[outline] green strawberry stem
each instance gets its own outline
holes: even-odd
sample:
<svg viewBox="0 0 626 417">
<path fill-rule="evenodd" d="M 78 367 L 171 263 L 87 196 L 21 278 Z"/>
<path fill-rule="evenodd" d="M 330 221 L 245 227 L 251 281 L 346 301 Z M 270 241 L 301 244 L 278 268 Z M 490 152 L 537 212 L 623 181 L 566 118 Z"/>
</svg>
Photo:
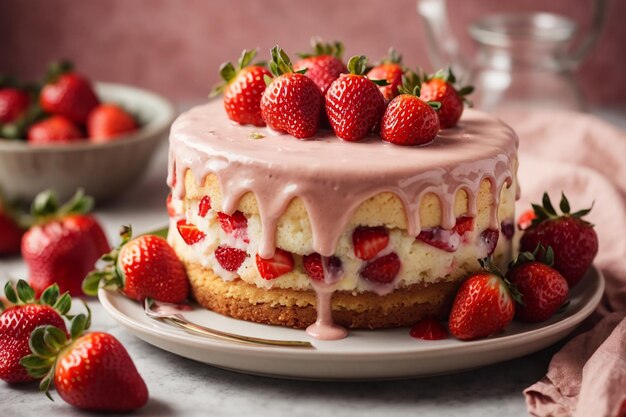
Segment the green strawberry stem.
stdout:
<svg viewBox="0 0 626 417">
<path fill-rule="evenodd" d="M 120 234 L 120 244 L 110 252 L 104 255 L 99 259 L 106 264 L 101 269 L 97 269 L 89 273 L 84 280 L 82 284 L 82 289 L 85 294 L 92 296 L 96 295 L 101 284 L 104 289 L 111 290 L 119 289 L 124 287 L 125 280 L 123 275 L 117 267 L 118 259 L 121 248 L 132 238 L 132 227 L 129 225 L 121 227 Z"/>
<path fill-rule="evenodd" d="M 344 46 L 342 42 L 336 41 L 332 43 L 325 43 L 319 38 L 315 37 L 311 39 L 311 46 L 314 52 L 312 53 L 296 53 L 301 58 L 308 58 L 318 56 L 332 56 L 342 60 L 344 50 Z"/>
<path fill-rule="evenodd" d="M 388 51 L 387 56 L 382 59 L 378 64 L 402 64 L 403 57 L 393 47 L 390 47 Z"/>
<path fill-rule="evenodd" d="M 351 57 L 347 64 L 347 68 L 350 74 L 365 76 L 369 69 L 367 65 L 367 58 L 363 55 Z M 370 81 L 379 86 L 385 86 L 390 84 L 385 80 L 378 80 L 370 79 Z"/>
<path fill-rule="evenodd" d="M 91 325 L 91 312 L 86 303 L 84 303 L 87 314 L 79 314 L 73 317 L 70 324 L 70 338 L 61 330 L 55 326 L 49 325 L 37 327 L 31 334 L 29 344 L 32 353 L 21 359 L 20 363 L 27 371 L 32 376 L 37 379 L 41 379 L 39 387 L 46 395 L 51 400 L 53 400 L 49 392 L 53 380 L 56 363 L 59 353 L 69 346 L 85 332 Z"/>
<path fill-rule="evenodd" d="M 43 84 L 49 84 L 54 83 L 58 80 L 60 76 L 66 73 L 73 71 L 74 67 L 72 62 L 68 60 L 62 60 L 60 61 L 55 61 L 49 64 L 48 70 L 43 80 Z"/>
<path fill-rule="evenodd" d="M 406 70 L 402 78 L 402 84 L 398 88 L 398 92 L 402 94 L 406 94 L 413 95 L 419 97 L 421 93 L 421 89 L 422 77 L 416 71 Z M 438 111 L 441 107 L 441 103 L 438 101 L 430 101 L 425 102 L 434 109 Z"/>
<path fill-rule="evenodd" d="M 219 73 L 223 81 L 215 85 L 210 92 L 209 97 L 214 97 L 223 93 L 223 92 L 230 82 L 233 81 L 242 69 L 250 66 L 257 53 L 257 49 L 252 49 L 248 50 L 244 49 L 239 59 L 236 67 L 230 62 L 225 62 L 220 66 Z"/>
<path fill-rule="evenodd" d="M 34 220 L 35 224 L 42 224 L 54 219 L 62 218 L 71 214 L 85 214 L 90 212 L 94 206 L 94 201 L 92 197 L 85 195 L 84 190 L 80 187 L 70 200 L 61 206 L 59 204 L 55 193 L 51 190 L 47 190 L 40 193 L 36 196 L 31 206 L 31 214 Z"/>
<path fill-rule="evenodd" d="M 531 227 L 548 220 L 552 220 L 563 217 L 574 217 L 582 220 L 587 224 L 592 227 L 594 225 L 582 219 L 585 216 L 593 209 L 595 202 L 589 208 L 580 210 L 573 213 L 569 212 L 571 211 L 569 201 L 562 191 L 559 207 L 562 213 L 561 215 L 557 212 L 552 203 L 548 194 L 544 192 L 542 199 L 542 204 L 531 204 L 536 217 L 533 219 Z"/>
<path fill-rule="evenodd" d="M 554 262 L 554 252 L 551 246 L 544 247 L 541 243 L 538 243 L 536 248 L 531 252 L 527 252 L 529 251 L 519 253 L 517 258 L 510 263 L 507 269 L 511 269 L 522 264 L 532 262 L 540 262 L 548 266 L 553 266 Z"/>
<path fill-rule="evenodd" d="M 460 87 L 456 85 L 457 81 L 456 77 L 452 70 L 449 66 L 446 70 L 442 69 L 438 70 L 435 74 L 429 75 L 424 76 L 423 80 L 427 81 L 435 78 L 440 79 L 451 84 L 457 91 L 459 95 L 466 104 L 471 107 L 474 104 L 466 97 L 474 92 L 474 86 L 469 85 L 467 86 Z"/>
<path fill-rule="evenodd" d="M 500 278 L 504 283 L 507 289 L 513 300 L 523 305 L 523 295 L 519 291 L 515 285 L 508 280 L 503 272 L 495 265 L 490 257 L 485 257 L 487 258 L 478 259 L 479 264 L 483 270 Z"/>
<path fill-rule="evenodd" d="M 7 300 L 11 303 L 15 305 L 37 304 L 50 306 L 57 311 L 59 315 L 71 318 L 68 313 L 71 308 L 71 296 L 67 292 L 61 295 L 58 285 L 55 283 L 44 290 L 39 299 L 35 298 L 35 292 L 29 284 L 24 280 L 20 279 L 14 287 L 13 282 L 7 282 L 4 287 L 4 293 Z"/>
</svg>

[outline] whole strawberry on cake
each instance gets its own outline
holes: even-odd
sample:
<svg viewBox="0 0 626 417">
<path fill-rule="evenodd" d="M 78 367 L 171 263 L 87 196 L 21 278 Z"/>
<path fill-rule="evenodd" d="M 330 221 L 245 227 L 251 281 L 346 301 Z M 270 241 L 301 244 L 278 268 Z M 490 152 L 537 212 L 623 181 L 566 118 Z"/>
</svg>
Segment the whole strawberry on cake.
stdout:
<svg viewBox="0 0 626 417">
<path fill-rule="evenodd" d="M 235 119 L 223 102 L 215 101 L 194 108 L 180 116 L 171 127 L 168 184 L 172 190 L 169 241 L 185 265 L 195 299 L 208 309 L 242 320 L 307 329 L 309 334 L 320 339 L 337 339 L 346 334 L 344 328 L 379 328 L 411 325 L 427 317 L 446 318 L 459 285 L 467 276 L 482 270 L 477 260 L 491 256 L 495 264 L 504 266 L 513 258 L 510 235 L 501 233 L 501 224 L 512 224 L 517 194 L 517 137 L 511 129 L 496 118 L 474 110 L 465 110 L 456 125 L 441 130 L 436 113 L 445 110 L 446 102 L 422 103 L 418 86 L 399 86 L 393 97 L 384 97 L 379 87 L 387 81 L 368 78 L 366 57 L 356 55 L 348 63 L 346 73 L 333 73 L 334 79 L 325 92 L 307 74 L 306 68 L 295 72 L 287 54 L 278 47 L 272 49 L 270 67 L 273 76 L 264 73 L 265 89 L 260 95 L 257 83 L 241 83 L 244 69 L 229 80 L 227 102 L 238 100 L 231 95 L 258 100 L 259 106 L 247 105 L 240 110 L 253 113 Z M 323 129 L 319 122 L 325 113 L 332 129 Z M 386 106 L 387 100 L 397 100 L 397 104 Z M 259 126 L 259 117 L 267 126 Z"/>
</svg>

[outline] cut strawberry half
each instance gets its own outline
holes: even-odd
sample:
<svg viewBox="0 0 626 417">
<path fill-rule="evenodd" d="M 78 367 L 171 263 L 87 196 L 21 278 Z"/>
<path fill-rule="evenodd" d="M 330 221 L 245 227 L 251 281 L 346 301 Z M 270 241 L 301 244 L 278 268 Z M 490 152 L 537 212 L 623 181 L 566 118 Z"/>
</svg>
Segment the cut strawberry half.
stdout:
<svg viewBox="0 0 626 417">
<path fill-rule="evenodd" d="M 200 241 L 206 237 L 206 234 L 198 229 L 194 224 L 187 223 L 185 219 L 182 219 L 177 222 L 177 228 L 179 233 L 187 245 L 192 245 Z"/>
<path fill-rule="evenodd" d="M 481 238 L 487 250 L 487 256 L 491 256 L 494 252 L 497 245 L 498 239 L 500 234 L 499 230 L 493 229 L 487 229 L 481 233 Z"/>
<path fill-rule="evenodd" d="M 439 340 L 448 338 L 448 333 L 445 327 L 438 321 L 434 319 L 424 319 L 414 325 L 410 332 L 411 337 L 427 340 Z"/>
<path fill-rule="evenodd" d="M 324 273 L 322 265 L 322 259 L 321 255 L 317 253 L 312 254 L 303 256 L 303 266 L 307 274 L 312 280 L 319 281 L 324 281 Z M 342 263 L 340 259 L 335 256 L 331 256 L 328 261 L 328 267 L 334 270 L 340 270 L 342 267 Z"/>
<path fill-rule="evenodd" d="M 211 200 L 209 196 L 207 195 L 202 198 L 199 204 L 198 213 L 199 216 L 205 218 L 208 213 L 208 212 L 211 208 Z"/>
<path fill-rule="evenodd" d="M 247 220 L 244 214 L 240 211 L 235 211 L 232 215 L 228 215 L 224 213 L 220 212 L 217 213 L 219 223 L 222 229 L 225 233 L 234 235 L 235 237 L 243 239 L 245 243 L 250 243 L 247 234 Z"/>
<path fill-rule="evenodd" d="M 401 264 L 399 257 L 396 253 L 391 253 L 376 259 L 366 265 L 360 273 L 362 277 L 370 281 L 386 284 L 387 283 L 391 283 L 395 278 L 399 272 Z"/>
<path fill-rule="evenodd" d="M 439 249 L 449 252 L 455 252 L 461 243 L 461 238 L 464 234 L 473 230 L 473 217 L 463 216 L 458 218 L 455 225 L 452 230 L 447 230 L 437 227 L 430 229 L 422 230 L 416 239 Z"/>
<path fill-rule="evenodd" d="M 256 256 L 256 263 L 259 273 L 263 279 L 270 280 L 277 278 L 293 270 L 294 264 L 293 256 L 288 252 L 277 247 L 274 256 L 269 259 L 263 259 L 258 253 Z"/>
<path fill-rule="evenodd" d="M 352 237 L 355 256 L 363 260 L 370 260 L 377 256 L 380 252 L 386 248 L 389 242 L 388 230 L 384 227 L 366 227 L 360 226 L 355 229 Z"/>
<path fill-rule="evenodd" d="M 241 266 L 244 261 L 246 257 L 246 252 L 239 249 L 226 246 L 219 246 L 215 251 L 215 256 L 217 260 L 221 267 L 228 271 L 234 272 Z"/>
<path fill-rule="evenodd" d="M 455 232 L 462 236 L 463 235 L 468 232 L 472 231 L 474 227 L 474 221 L 473 223 L 474 218 L 469 216 L 462 216 L 458 218 L 457 217 L 456 223 L 453 229 Z"/>
</svg>

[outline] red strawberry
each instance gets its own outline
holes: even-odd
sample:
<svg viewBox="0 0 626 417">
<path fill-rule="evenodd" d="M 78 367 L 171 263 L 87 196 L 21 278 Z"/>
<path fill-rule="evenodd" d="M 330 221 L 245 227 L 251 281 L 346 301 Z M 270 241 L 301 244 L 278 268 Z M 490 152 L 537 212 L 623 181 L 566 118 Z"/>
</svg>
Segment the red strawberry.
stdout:
<svg viewBox="0 0 626 417">
<path fill-rule="evenodd" d="M 404 73 L 404 69 L 402 63 L 402 56 L 397 53 L 394 48 L 390 48 L 387 57 L 383 59 L 380 63 L 373 67 L 367 74 L 367 78 L 374 80 L 386 80 L 388 84 L 383 86 L 379 86 L 379 88 L 386 100 L 392 100 L 398 93 L 398 88 L 402 83 L 402 78 Z"/>
<path fill-rule="evenodd" d="M 244 214 L 240 211 L 235 211 L 232 215 L 228 215 L 222 212 L 217 212 L 218 220 L 223 231 L 228 234 L 231 234 L 239 230 L 246 229 L 247 227 L 247 220 Z"/>
<path fill-rule="evenodd" d="M 413 72 L 408 72 L 398 90 L 401 94 L 393 99 L 386 108 L 382 119 L 380 131 L 383 140 L 397 145 L 405 145 L 410 146 L 426 144 L 434 140 L 439 130 L 439 118 L 434 108 L 439 108 L 439 102 L 426 102 L 419 98 L 419 77 Z"/>
<path fill-rule="evenodd" d="M 522 213 L 518 219 L 518 229 L 522 231 L 528 228 L 532 225 L 533 220 L 537 217 L 535 214 L 534 210 L 530 209 Z"/>
<path fill-rule="evenodd" d="M 380 120 L 385 108 L 385 99 L 375 83 L 364 75 L 367 63 L 367 59 L 363 56 L 353 56 L 348 63 L 349 74 L 344 74 L 332 83 L 325 96 L 325 108 L 331 126 L 338 137 L 347 141 L 358 141 L 371 133 Z M 383 80 L 382 84 L 387 83 Z"/>
<path fill-rule="evenodd" d="M 536 247 L 534 253 L 526 252 L 521 253 L 516 260 L 509 268 L 507 277 L 520 293 L 522 297 L 522 303 L 516 304 L 516 318 L 522 321 L 535 323 L 549 319 L 563 305 L 567 298 L 569 289 L 567 282 L 560 273 L 551 267 L 554 253 L 549 246 L 540 262 L 535 258 L 540 248 Z"/>
<path fill-rule="evenodd" d="M 134 117 L 119 106 L 115 104 L 101 104 L 90 112 L 87 121 L 87 132 L 89 137 L 89 141 L 95 143 L 103 143 L 118 139 L 123 135 L 138 129 L 138 124 Z"/>
<path fill-rule="evenodd" d="M 59 288 L 55 284 L 44 291 L 40 300 L 35 299 L 34 291 L 25 281 L 19 280 L 15 290 L 11 283 L 7 283 L 5 287 L 5 294 L 8 301 L 15 305 L 4 310 L 0 316 L 0 379 L 10 383 L 30 381 L 34 379 L 20 363 L 21 359 L 30 353 L 29 342 L 30 334 L 36 327 L 44 325 L 54 325 L 66 332 L 65 322 L 62 317 L 68 312 L 71 306 L 71 297 L 67 293 L 59 298 Z"/>
<path fill-rule="evenodd" d="M 244 50 L 239 60 L 237 69 L 229 62 L 223 64 L 220 68 L 220 74 L 224 82 L 215 87 L 211 94 L 213 96 L 223 93 L 224 107 L 227 114 L 230 119 L 240 124 L 250 124 L 261 127 L 266 125 L 261 114 L 260 104 L 262 95 L 266 88 L 265 77 L 272 77 L 271 71 L 262 66 L 257 65 L 249 66 L 256 55 L 257 50 Z"/>
<path fill-rule="evenodd" d="M 570 206 L 566 197 L 562 194 L 560 207 L 563 214 L 559 215 L 554 208 L 547 193 L 543 195 L 543 205 L 533 204 L 534 212 L 536 216 L 530 227 L 525 230 L 520 242 L 520 251 L 533 251 L 539 243 L 545 247 L 550 246 L 554 252 L 554 268 L 562 274 L 571 288 L 579 282 L 592 263 L 598 251 L 598 237 L 593 227 L 594 226 L 581 218 L 590 212 L 591 208 L 578 211 L 570 214 Z"/>
<path fill-rule="evenodd" d="M 199 242 L 205 238 L 206 234 L 198 229 L 194 224 L 188 223 L 185 219 L 181 219 L 177 221 L 177 229 L 180 235 L 184 241 L 187 245 L 192 245 Z"/>
<path fill-rule="evenodd" d="M 352 236 L 355 256 L 363 260 L 370 260 L 377 256 L 379 252 L 386 248 L 389 242 L 388 230 L 384 227 L 368 227 L 360 226 L 355 229 Z"/>
<path fill-rule="evenodd" d="M 322 256 L 318 253 L 311 253 L 313 254 L 303 256 L 303 266 L 307 274 L 312 280 L 319 281 L 324 281 L 324 271 L 322 263 Z M 331 256 L 328 260 L 328 268 L 332 268 L 336 270 L 341 270 L 342 266 L 342 262 L 339 258 L 335 256 Z"/>
<path fill-rule="evenodd" d="M 447 75 L 441 71 L 431 76 L 427 76 L 421 86 L 420 98 L 425 101 L 435 101 L 440 103 L 441 107 L 438 112 L 441 128 L 450 128 L 456 126 L 462 114 L 464 107 L 465 96 L 471 94 L 473 90 L 473 86 L 467 86 L 457 90 L 455 86 L 456 78 L 449 68 Z"/>
<path fill-rule="evenodd" d="M 277 247 L 274 256 L 269 259 L 265 259 L 256 254 L 256 262 L 257 268 L 261 277 L 266 280 L 272 280 L 292 271 L 294 266 L 293 256 L 288 252 Z"/>
<path fill-rule="evenodd" d="M 27 92 L 17 88 L 9 87 L 4 88 L 0 88 L 0 124 L 14 122 L 25 114 L 30 104 L 30 98 Z"/>
<path fill-rule="evenodd" d="M 102 259 L 109 263 L 101 269 L 93 271 L 88 275 L 83 283 L 83 291 L 89 295 L 96 295 L 101 280 L 105 288 L 120 288 L 127 297 L 137 300 L 142 301 L 146 298 L 152 298 L 162 302 L 179 303 L 185 301 L 189 293 L 189 284 L 185 268 L 170 245 L 163 238 L 152 235 L 143 235 L 132 239 L 132 231 L 130 227 L 126 226 L 121 229 L 121 244 Z"/>
<path fill-rule="evenodd" d="M 199 217 L 206 217 L 206 216 L 211 208 L 211 201 L 210 196 L 207 195 L 202 198 L 199 204 L 198 213 Z"/>
<path fill-rule="evenodd" d="M 18 220 L 16 214 L 8 204 L 4 202 L 0 195 L 0 256 L 16 254 L 20 252 L 21 239 L 25 231 Z"/>
<path fill-rule="evenodd" d="M 84 124 L 87 120 L 88 114 L 100 103 L 96 95 L 89 80 L 76 73 L 72 72 L 71 64 L 64 62 L 59 64 L 53 64 L 49 72 L 47 81 L 41 91 L 39 101 L 42 108 L 48 113 L 64 116 L 76 124 Z"/>
<path fill-rule="evenodd" d="M 397 253 L 391 253 L 384 256 L 377 258 L 365 265 L 365 267 L 361 270 L 360 275 L 367 280 L 382 284 L 391 283 L 400 271 L 401 263 Z"/>
<path fill-rule="evenodd" d="M 28 143 L 32 145 L 41 145 L 62 144 L 80 142 L 84 140 L 84 135 L 80 128 L 64 116 L 53 116 L 49 118 L 33 124 L 28 130 L 27 137 Z"/>
<path fill-rule="evenodd" d="M 455 252 L 461 243 L 464 234 L 473 230 L 473 217 L 466 216 L 457 217 L 456 223 L 452 230 L 445 230 L 438 227 L 430 229 L 425 229 L 420 232 L 416 239 L 424 242 L 439 249 L 449 252 Z"/>
<path fill-rule="evenodd" d="M 476 273 L 463 282 L 454 300 L 448 323 L 451 334 L 460 340 L 471 340 L 487 336 L 502 331 L 512 321 L 515 310 L 514 300 L 511 292 L 498 270 L 486 259 L 481 261 L 481 265 L 485 268 L 485 272 Z"/>
<path fill-rule="evenodd" d="M 93 199 L 84 195 L 80 189 L 69 202 L 60 208 L 52 191 L 42 192 L 36 197 L 32 207 L 32 215 L 36 219 L 35 224 L 24 234 L 21 245 L 21 253 L 30 272 L 29 282 L 38 294 L 53 283 L 57 283 L 62 292 L 69 292 L 73 297 L 82 295 L 81 285 L 84 278 L 93 268 L 97 260 L 111 249 L 99 222 L 88 213 L 93 205 Z"/>
<path fill-rule="evenodd" d="M 438 321 L 434 319 L 424 319 L 415 324 L 410 332 L 411 337 L 427 340 L 439 340 L 448 338 L 448 333 L 444 326 Z"/>
<path fill-rule="evenodd" d="M 297 54 L 302 58 L 294 63 L 293 67 L 295 72 L 306 70 L 305 75 L 313 80 L 324 95 L 334 80 L 335 80 L 342 74 L 348 71 L 342 60 L 342 56 L 344 48 L 342 42 L 336 42 L 333 44 L 325 44 L 316 39 L 312 39 L 313 54 Z"/>
<path fill-rule="evenodd" d="M 272 58 L 270 65 L 272 72 L 276 77 L 266 88 L 261 100 L 261 111 L 263 118 L 269 127 L 275 130 L 286 132 L 299 139 L 308 138 L 314 136 L 318 129 L 323 102 L 323 97 L 318 87 L 312 80 L 301 73 L 294 72 L 290 61 L 286 53 L 277 46 L 271 50 Z"/>
<path fill-rule="evenodd" d="M 246 257 L 246 252 L 242 250 L 226 246 L 219 246 L 215 251 L 215 256 L 217 260 L 221 267 L 228 271 L 234 272 L 239 268 L 244 261 Z"/>
<path fill-rule="evenodd" d="M 135 410 L 145 405 L 148 399 L 148 390 L 127 351 L 119 341 L 109 334 L 98 332 L 83 334 L 83 330 L 90 325 L 90 318 L 80 314 L 71 321 L 71 340 L 68 340 L 66 334 L 54 326 L 42 326 L 34 330 L 30 338 L 30 345 L 33 353 L 23 358 L 21 362 L 34 377 L 41 378 L 40 388 L 50 398 L 48 391 L 52 383 L 63 400 L 75 407 L 86 410 L 114 412 L 127 412 Z"/>
</svg>

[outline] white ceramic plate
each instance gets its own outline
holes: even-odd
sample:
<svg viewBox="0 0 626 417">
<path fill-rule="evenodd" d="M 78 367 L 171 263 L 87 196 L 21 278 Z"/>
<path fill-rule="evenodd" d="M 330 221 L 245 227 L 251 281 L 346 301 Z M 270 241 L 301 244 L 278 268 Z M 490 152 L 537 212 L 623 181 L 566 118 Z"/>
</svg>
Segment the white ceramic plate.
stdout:
<svg viewBox="0 0 626 417">
<path fill-rule="evenodd" d="M 599 271 L 592 267 L 581 283 L 571 291 L 571 303 L 566 310 L 543 323 L 535 324 L 512 323 L 505 332 L 494 337 L 470 342 L 463 342 L 452 338 L 438 341 L 424 341 L 409 337 L 409 329 L 350 331 L 349 336 L 341 341 L 321 342 L 309 338 L 304 331 L 252 323 L 226 317 L 198 307 L 184 315 L 191 321 L 216 329 L 243 335 L 275 339 L 311 341 L 317 349 L 250 346 L 215 340 L 189 333 L 172 325 L 150 319 L 144 314 L 142 306 L 115 292 L 99 291 L 99 299 L 111 316 L 136 336 L 158 347 L 181 356 L 219 367 L 246 373 L 296 379 L 332 379 L 336 380 L 395 379 L 456 372 L 487 365 L 525 355 L 549 346 L 565 336 L 595 309 L 604 291 L 604 279 Z"/>
</svg>

